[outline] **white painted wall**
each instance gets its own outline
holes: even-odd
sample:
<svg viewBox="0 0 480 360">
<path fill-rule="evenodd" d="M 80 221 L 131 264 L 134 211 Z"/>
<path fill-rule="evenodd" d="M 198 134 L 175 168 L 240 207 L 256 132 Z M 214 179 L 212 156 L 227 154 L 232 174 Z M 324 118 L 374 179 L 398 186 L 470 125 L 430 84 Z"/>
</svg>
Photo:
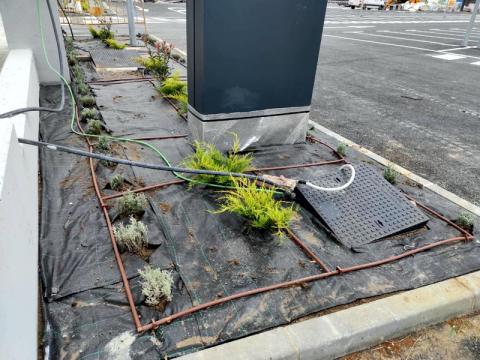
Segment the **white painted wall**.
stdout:
<svg viewBox="0 0 480 360">
<path fill-rule="evenodd" d="M 0 358 L 27 360 L 37 358 L 37 329 L 38 271 L 38 152 L 36 148 L 17 143 L 17 136 L 38 140 L 38 130 L 39 116 L 37 112 L 32 112 L 9 119 L 0 119 L 0 354 Z M 14 50 L 9 53 L 0 74 L 0 114 L 19 107 L 38 106 L 39 98 L 39 83 L 32 50 Z"/>
<path fill-rule="evenodd" d="M 36 65 L 41 83 L 59 83 L 59 79 L 48 67 L 44 57 L 38 25 L 36 7 L 36 0 L 0 0 L 0 12 L 2 19 L 9 50 L 18 49 L 32 49 L 34 53 Z M 55 69 L 59 71 L 59 64 L 53 29 L 49 16 L 47 7 L 46 0 L 39 0 L 40 4 L 41 20 L 43 24 L 47 52 L 50 62 Z M 68 68 L 58 14 L 58 9 L 56 0 L 49 0 L 53 10 L 57 29 L 59 33 L 62 55 L 64 59 L 64 73 L 68 75 Z"/>
</svg>

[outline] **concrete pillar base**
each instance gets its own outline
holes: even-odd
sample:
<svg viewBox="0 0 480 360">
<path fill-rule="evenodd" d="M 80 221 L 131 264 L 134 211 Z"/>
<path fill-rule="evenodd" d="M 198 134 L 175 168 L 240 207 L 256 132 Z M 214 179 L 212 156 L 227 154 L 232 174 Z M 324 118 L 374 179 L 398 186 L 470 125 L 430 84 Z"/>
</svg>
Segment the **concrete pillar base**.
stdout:
<svg viewBox="0 0 480 360">
<path fill-rule="evenodd" d="M 221 116 L 202 116 L 190 106 L 188 114 L 188 123 L 193 136 L 197 140 L 213 144 L 222 151 L 226 151 L 231 150 L 235 134 L 239 137 L 241 150 L 253 147 L 272 145 L 278 145 L 299 143 L 305 141 L 308 127 L 309 115 L 309 111 L 295 112 L 290 112 L 286 108 L 284 113 L 276 113 L 272 115 L 266 114 L 270 111 L 264 111 L 264 115 L 252 116 L 252 113 L 236 113 L 235 117 L 226 119 Z"/>
</svg>

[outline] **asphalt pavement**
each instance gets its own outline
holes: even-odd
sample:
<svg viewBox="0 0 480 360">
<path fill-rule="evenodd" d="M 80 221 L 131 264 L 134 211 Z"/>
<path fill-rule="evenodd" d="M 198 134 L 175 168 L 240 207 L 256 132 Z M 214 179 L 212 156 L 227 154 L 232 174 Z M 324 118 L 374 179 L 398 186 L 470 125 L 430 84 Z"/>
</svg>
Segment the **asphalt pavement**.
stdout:
<svg viewBox="0 0 480 360">
<path fill-rule="evenodd" d="M 326 18 L 310 118 L 320 124 L 480 206 L 480 124 L 480 49 L 476 47 L 480 40 L 480 29 L 476 26 L 468 49 L 462 46 L 463 35 L 470 17 L 469 13 L 418 12 L 414 13 L 399 11 L 355 10 L 329 3 Z M 176 45 L 180 49 L 186 52 L 186 34 L 185 3 L 146 3 L 147 31 Z M 116 25 L 115 31 L 127 34 L 127 25 Z M 86 27 L 75 27 L 76 33 L 87 33 Z M 141 32 L 144 25 L 138 25 Z"/>
</svg>

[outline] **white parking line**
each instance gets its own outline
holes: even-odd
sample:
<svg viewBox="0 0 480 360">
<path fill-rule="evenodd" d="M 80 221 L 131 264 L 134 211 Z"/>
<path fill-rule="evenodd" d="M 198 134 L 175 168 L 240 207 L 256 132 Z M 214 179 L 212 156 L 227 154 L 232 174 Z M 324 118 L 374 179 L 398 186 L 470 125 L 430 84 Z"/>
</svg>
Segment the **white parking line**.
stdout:
<svg viewBox="0 0 480 360">
<path fill-rule="evenodd" d="M 422 37 L 435 38 L 450 40 L 455 40 L 459 41 L 463 38 L 459 37 L 453 37 L 439 36 L 442 34 L 433 35 L 419 34 L 418 31 L 414 30 L 405 30 L 408 31 L 404 33 L 395 31 L 384 30 L 382 31 L 378 31 L 381 32 L 397 34 L 410 35 Z"/>
<path fill-rule="evenodd" d="M 182 14 L 186 15 L 186 8 L 178 7 L 169 7 L 168 10 Z"/>
<path fill-rule="evenodd" d="M 374 28 L 377 26 L 373 25 L 347 25 L 345 26 L 327 26 L 323 28 L 326 29 L 338 29 L 355 28 Z"/>
<path fill-rule="evenodd" d="M 452 54 L 446 53 L 448 54 L 430 55 L 431 56 L 439 59 L 451 61 L 452 60 L 457 60 L 466 58 L 466 56 L 457 54 Z"/>
<path fill-rule="evenodd" d="M 335 21 L 325 20 L 325 24 L 418 24 L 441 23 L 468 23 L 468 20 L 413 20 L 409 21 L 395 20 L 388 21 L 366 20 L 361 21 L 357 20 L 341 21 Z"/>
<path fill-rule="evenodd" d="M 425 40 L 416 39 L 400 37 L 385 35 L 368 33 L 360 32 L 350 32 L 352 33 L 356 33 L 364 35 L 378 37 L 389 38 L 399 40 L 411 41 L 415 42 L 428 43 L 437 45 L 450 46 L 456 46 L 459 44 L 450 44 Z"/>
<path fill-rule="evenodd" d="M 417 47 L 405 45 L 389 43 L 385 42 L 381 42 L 370 40 L 354 38 L 342 36 L 325 34 L 324 37 L 329 37 L 360 42 L 370 43 L 380 45 L 395 47 L 417 50 L 428 52 L 439 53 L 439 54 L 443 53 L 449 49 L 441 50 L 433 50 L 433 49 Z M 462 55 L 468 58 L 475 59 L 479 59 L 480 61 L 480 57 L 478 57 L 467 55 Z"/>
<path fill-rule="evenodd" d="M 471 65 L 475 65 L 480 66 L 480 61 L 475 62 L 471 63 Z"/>
</svg>

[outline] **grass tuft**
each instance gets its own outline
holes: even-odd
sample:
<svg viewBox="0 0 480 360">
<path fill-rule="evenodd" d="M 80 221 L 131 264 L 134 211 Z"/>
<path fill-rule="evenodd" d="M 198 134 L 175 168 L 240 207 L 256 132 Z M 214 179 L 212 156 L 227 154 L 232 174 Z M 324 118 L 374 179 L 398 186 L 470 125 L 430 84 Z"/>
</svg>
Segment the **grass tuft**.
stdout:
<svg viewBox="0 0 480 360">
<path fill-rule="evenodd" d="M 97 109 L 93 108 L 83 108 L 81 112 L 81 117 L 83 120 L 92 119 L 98 119 L 99 117 L 99 113 Z"/>
<path fill-rule="evenodd" d="M 117 191 L 121 190 L 123 184 L 125 180 L 123 176 L 119 174 L 115 174 L 110 180 L 110 186 L 112 190 Z"/>
<path fill-rule="evenodd" d="M 102 40 L 103 41 L 114 38 L 114 33 L 110 30 L 110 26 L 106 25 L 100 29 L 96 29 L 95 27 L 91 26 L 88 27 L 88 29 L 93 38 Z"/>
<path fill-rule="evenodd" d="M 176 101 L 179 105 L 179 114 L 186 114 L 188 110 L 188 94 L 187 83 L 179 78 L 180 77 L 179 72 L 167 77 L 160 88 L 158 88 L 159 92 L 165 97 Z"/>
<path fill-rule="evenodd" d="M 387 166 L 389 167 L 384 168 L 383 176 L 385 179 L 386 180 L 393 185 L 397 183 L 397 180 L 399 173 L 392 168 L 393 167 Z"/>
<path fill-rule="evenodd" d="M 86 95 L 90 93 L 89 89 L 88 85 L 87 85 L 82 81 L 77 81 L 76 83 L 77 87 L 77 91 L 79 95 Z"/>
<path fill-rule="evenodd" d="M 248 220 L 249 224 L 252 228 L 273 231 L 279 236 L 282 237 L 282 231 L 288 228 L 296 212 L 293 204 L 285 206 L 285 202 L 279 201 L 274 198 L 276 188 L 267 188 L 263 184 L 259 189 L 255 183 L 246 179 L 232 179 L 235 190 L 224 191 L 221 200 L 223 203 L 219 209 L 213 213 L 223 213 L 227 212 L 239 214 Z"/>
<path fill-rule="evenodd" d="M 111 143 L 109 137 L 105 135 L 103 135 L 99 136 L 96 146 L 97 148 L 98 149 L 102 151 L 107 152 L 111 149 L 110 148 Z"/>
<path fill-rule="evenodd" d="M 99 120 L 95 119 L 88 119 L 86 133 L 92 135 L 100 135 L 100 134 L 102 130 L 102 124 Z"/>
<path fill-rule="evenodd" d="M 132 253 L 140 253 L 143 248 L 147 245 L 147 238 L 148 230 L 146 225 L 142 222 L 137 220 L 131 215 L 129 224 L 125 226 L 122 224 L 114 226 L 113 230 L 116 241 L 122 251 L 125 250 Z"/>
<path fill-rule="evenodd" d="M 81 96 L 80 101 L 82 105 L 82 106 L 87 107 L 93 107 L 96 103 L 95 97 L 91 95 L 83 95 L 85 96 Z"/>
<path fill-rule="evenodd" d="M 462 227 L 464 229 L 469 230 L 474 226 L 474 222 L 475 218 L 473 214 L 467 212 L 463 212 L 458 215 L 456 222 L 458 226 Z"/>
<path fill-rule="evenodd" d="M 148 203 L 146 196 L 142 193 L 136 194 L 132 192 L 128 192 L 128 193 L 124 195 L 118 200 L 117 205 L 118 214 L 127 216 L 142 215 L 147 207 Z"/>
<path fill-rule="evenodd" d="M 120 50 L 125 48 L 126 46 L 126 44 L 121 43 L 112 38 L 108 38 L 104 40 L 104 42 L 107 46 L 107 47 L 115 49 L 119 49 Z"/>
<path fill-rule="evenodd" d="M 250 153 L 245 155 L 238 154 L 240 145 L 238 137 L 234 134 L 234 143 L 232 149 L 226 156 L 213 145 L 203 142 L 195 142 L 194 144 L 195 152 L 184 160 L 182 163 L 185 167 L 192 169 L 209 170 L 242 173 L 250 169 L 252 160 Z M 202 182 L 213 183 L 221 185 L 232 185 L 232 178 L 227 176 L 205 175 L 196 175 L 195 179 Z"/>
<path fill-rule="evenodd" d="M 337 148 L 336 150 L 338 154 L 342 157 L 344 157 L 346 155 L 346 151 L 347 145 L 343 143 L 340 143 Z"/>
<path fill-rule="evenodd" d="M 147 265 L 143 270 L 139 270 L 139 274 L 142 279 L 142 293 L 146 298 L 146 305 L 155 306 L 160 305 L 163 299 L 170 301 L 172 300 L 172 295 L 173 277 L 171 272 L 157 268 L 153 268 Z"/>
</svg>

